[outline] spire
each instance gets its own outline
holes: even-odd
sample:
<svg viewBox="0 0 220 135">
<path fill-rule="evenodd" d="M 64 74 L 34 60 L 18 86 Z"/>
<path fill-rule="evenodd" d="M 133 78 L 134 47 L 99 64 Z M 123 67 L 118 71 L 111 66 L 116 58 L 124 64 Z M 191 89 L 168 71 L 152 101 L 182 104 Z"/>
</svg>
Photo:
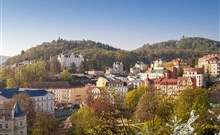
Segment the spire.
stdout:
<svg viewBox="0 0 220 135">
<path fill-rule="evenodd" d="M 19 102 L 16 102 L 13 108 L 14 113 L 13 111 L 14 115 L 14 117 L 18 117 L 26 115 L 25 114 L 25 113 L 18 103 Z"/>
</svg>

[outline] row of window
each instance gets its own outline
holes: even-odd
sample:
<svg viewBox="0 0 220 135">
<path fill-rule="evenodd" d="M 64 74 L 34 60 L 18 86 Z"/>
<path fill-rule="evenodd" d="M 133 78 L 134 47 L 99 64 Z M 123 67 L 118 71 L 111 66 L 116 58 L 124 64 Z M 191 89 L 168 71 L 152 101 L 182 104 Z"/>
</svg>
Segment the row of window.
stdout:
<svg viewBox="0 0 220 135">
<path fill-rule="evenodd" d="M 50 103 L 51 102 L 48 103 L 47 101 L 46 105 L 48 106 Z M 41 103 L 41 106 L 44 106 L 44 103 Z M 36 103 L 39 108 L 40 104 Z M 51 104 L 52 105 L 53 105 L 52 101 Z"/>
<path fill-rule="evenodd" d="M 51 99 L 53 99 L 52 96 L 48 98 L 47 96 L 45 99 L 46 100 Z M 40 100 L 39 96 L 37 99 L 38 102 Z M 45 100 L 44 99 L 45 98 L 41 97 L 41 100 Z"/>
</svg>

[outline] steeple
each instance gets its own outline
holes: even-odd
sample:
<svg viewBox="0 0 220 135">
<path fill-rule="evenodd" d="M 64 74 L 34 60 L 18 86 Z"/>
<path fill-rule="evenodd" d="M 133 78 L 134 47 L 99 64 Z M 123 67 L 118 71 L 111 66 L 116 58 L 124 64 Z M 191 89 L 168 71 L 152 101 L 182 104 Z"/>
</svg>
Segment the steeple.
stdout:
<svg viewBox="0 0 220 135">
<path fill-rule="evenodd" d="M 21 107 L 20 106 L 18 102 L 16 102 L 13 108 L 14 117 L 18 117 L 26 115 L 25 114 L 25 113 Z"/>
</svg>

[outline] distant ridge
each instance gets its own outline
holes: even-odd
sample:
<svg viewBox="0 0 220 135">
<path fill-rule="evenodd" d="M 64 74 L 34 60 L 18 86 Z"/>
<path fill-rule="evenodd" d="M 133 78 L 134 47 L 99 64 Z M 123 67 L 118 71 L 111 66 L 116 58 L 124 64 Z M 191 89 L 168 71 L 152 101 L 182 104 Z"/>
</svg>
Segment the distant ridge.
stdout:
<svg viewBox="0 0 220 135">
<path fill-rule="evenodd" d="M 8 56 L 4 56 L 0 55 L 0 64 L 1 66 L 3 62 L 4 63 L 9 57 Z"/>
<path fill-rule="evenodd" d="M 66 54 L 72 54 L 70 53 L 78 54 L 82 54 L 86 60 L 86 70 L 92 69 L 96 69 L 103 70 L 107 67 L 112 66 L 113 62 L 119 61 L 124 63 L 125 70 L 128 71 L 131 65 L 138 61 L 142 61 L 149 64 L 154 60 L 160 58 L 167 60 L 171 60 L 178 57 L 188 59 L 195 59 L 202 56 L 206 54 L 220 53 L 220 42 L 204 38 L 196 37 L 185 37 L 178 40 L 169 40 L 164 42 L 158 43 L 152 45 L 146 44 L 136 50 L 128 51 L 112 47 L 112 46 L 98 42 L 93 41 L 89 40 L 82 40 L 72 41 L 64 40 L 60 38 L 58 40 L 54 40 L 50 42 L 46 42 L 31 48 L 26 51 L 22 51 L 21 54 L 10 58 L 3 65 L 10 65 L 26 60 L 31 60 L 35 59 L 42 60 L 48 60 L 51 58 L 56 58 L 59 54 L 63 52 Z"/>
</svg>

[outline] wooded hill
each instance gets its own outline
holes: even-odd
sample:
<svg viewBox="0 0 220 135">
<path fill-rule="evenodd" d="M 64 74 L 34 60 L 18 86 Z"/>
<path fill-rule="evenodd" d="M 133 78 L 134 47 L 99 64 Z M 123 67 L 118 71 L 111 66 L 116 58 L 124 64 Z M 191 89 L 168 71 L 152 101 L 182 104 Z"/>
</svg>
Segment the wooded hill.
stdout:
<svg viewBox="0 0 220 135">
<path fill-rule="evenodd" d="M 39 60 L 49 60 L 51 56 L 52 58 L 55 57 L 63 52 L 63 53 L 68 54 L 74 53 L 75 54 L 82 54 L 86 60 L 84 64 L 86 68 L 85 70 L 92 69 L 104 69 L 108 67 L 112 66 L 113 62 L 122 61 L 124 65 L 126 70 L 128 70 L 132 64 L 133 64 L 137 61 L 141 61 L 145 62 L 149 64 L 153 60 L 160 58 L 170 60 L 177 57 L 182 58 L 187 58 L 191 60 L 202 56 L 206 54 L 216 53 L 220 53 L 220 42 L 208 39 L 195 37 L 193 38 L 183 38 L 178 41 L 174 40 L 153 44 L 154 45 L 147 44 L 137 49 L 132 51 L 128 51 L 120 49 L 115 48 L 109 45 L 96 42 L 89 40 L 75 41 L 69 40 L 71 41 L 64 40 L 59 38 L 58 40 L 54 40 L 51 42 L 46 42 L 31 48 L 26 51 L 21 51 L 21 54 L 10 58 L 3 65 L 9 65 L 27 60 L 31 60 L 35 59 Z"/>
</svg>

